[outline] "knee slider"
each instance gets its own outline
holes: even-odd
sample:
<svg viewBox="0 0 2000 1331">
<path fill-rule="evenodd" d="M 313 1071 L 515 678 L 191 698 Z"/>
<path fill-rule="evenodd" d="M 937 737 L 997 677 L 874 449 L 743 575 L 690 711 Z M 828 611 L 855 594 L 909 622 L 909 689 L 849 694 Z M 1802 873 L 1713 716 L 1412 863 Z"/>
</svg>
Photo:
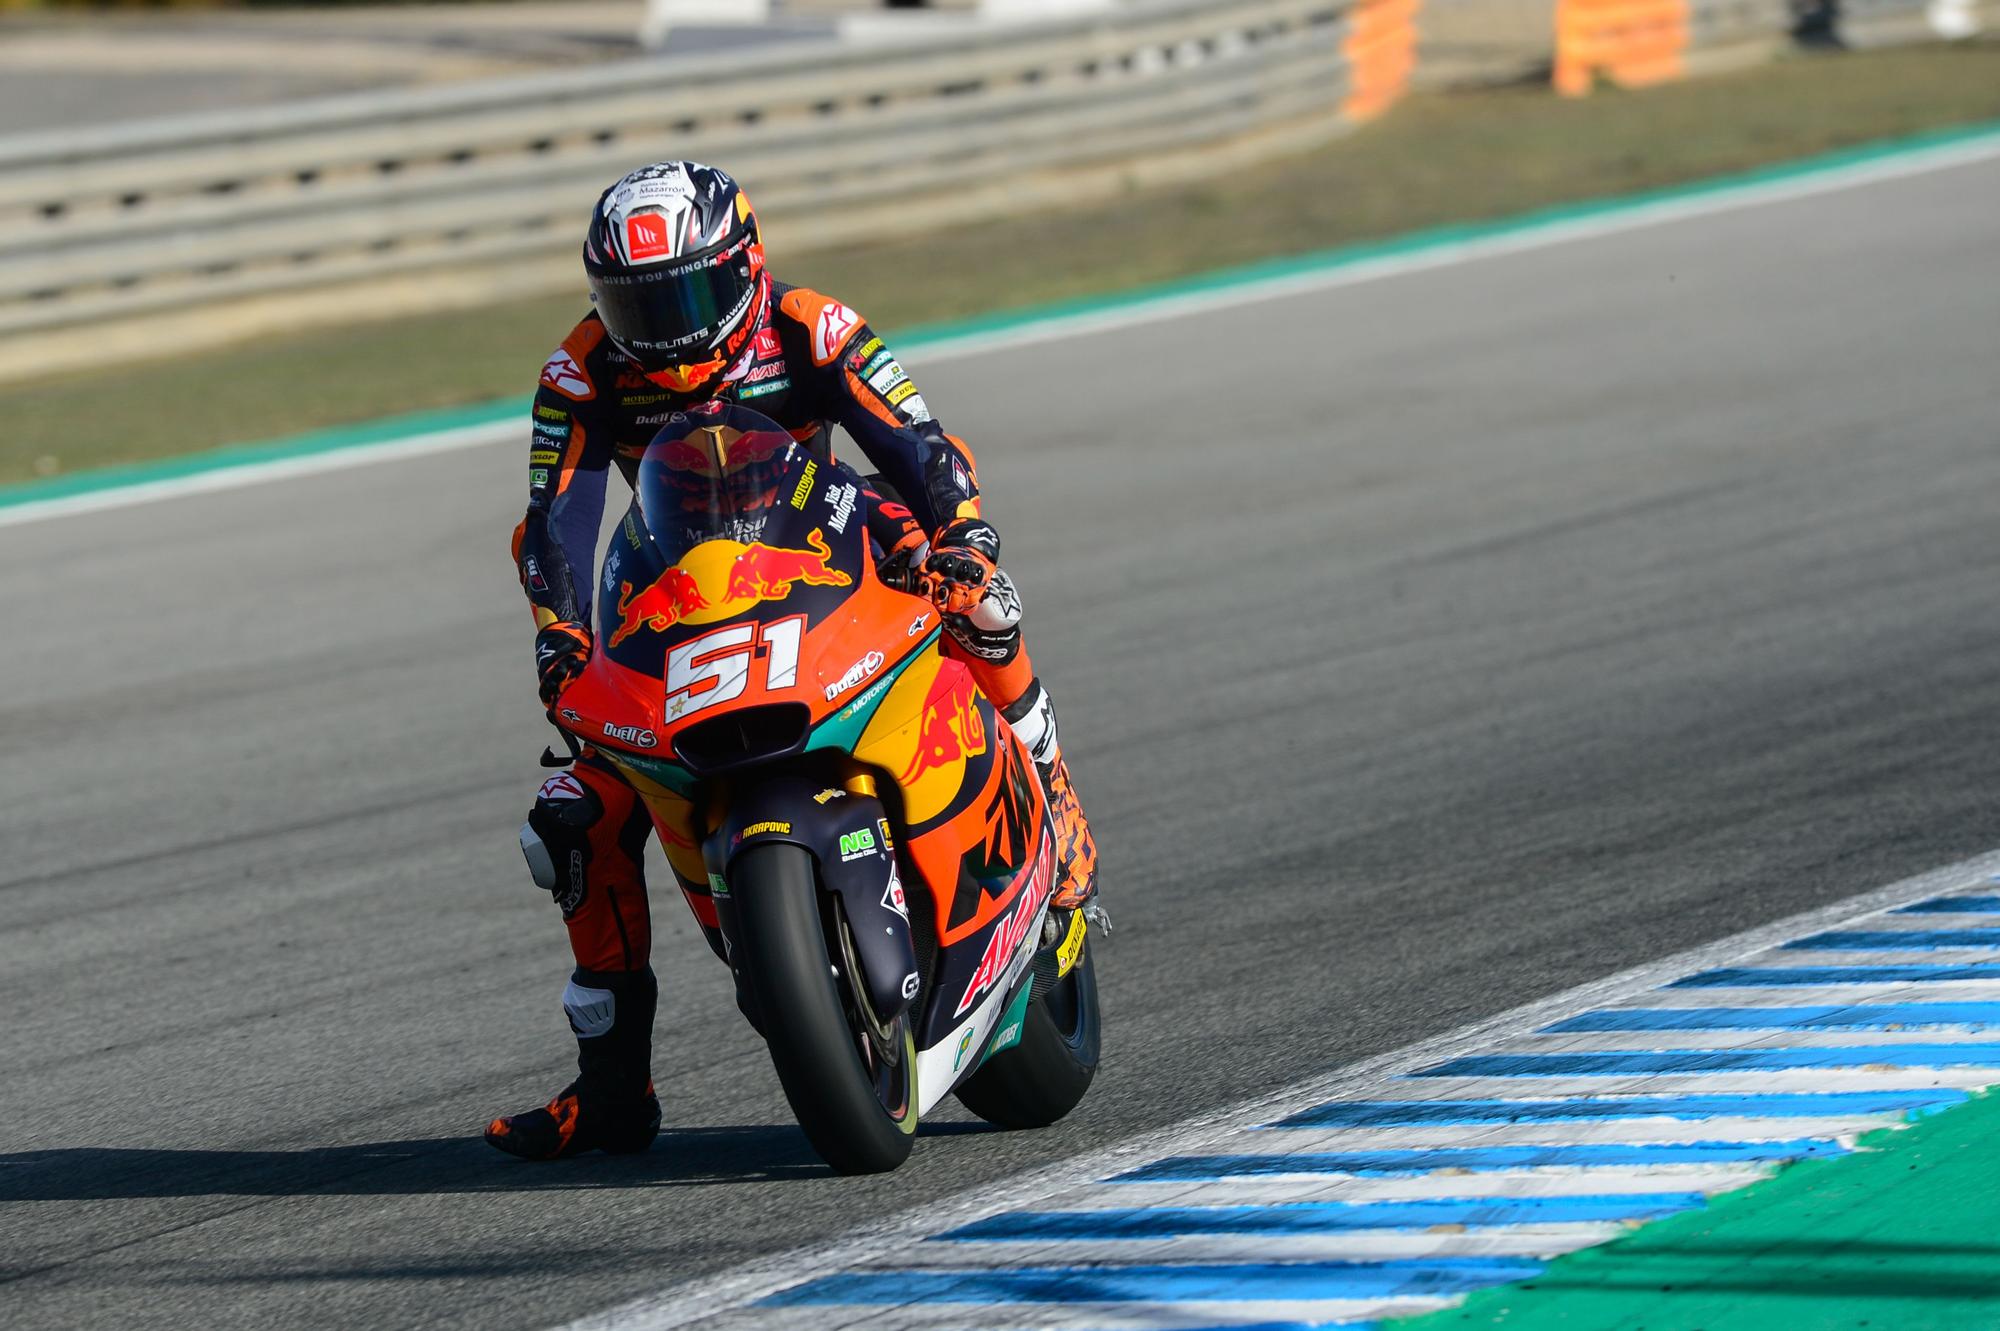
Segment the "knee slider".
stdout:
<svg viewBox="0 0 2000 1331">
<path fill-rule="evenodd" d="M 563 771 L 545 782 L 519 835 L 520 845 L 532 879 L 538 887 L 550 892 L 566 918 L 573 915 L 586 897 L 590 831 L 604 812 L 600 799 L 572 774 Z"/>
<path fill-rule="evenodd" d="M 519 843 L 528 867 L 532 881 L 543 890 L 553 892 L 556 888 L 558 881 L 553 851 L 537 832 L 532 820 L 522 825 L 519 835 Z"/>
</svg>

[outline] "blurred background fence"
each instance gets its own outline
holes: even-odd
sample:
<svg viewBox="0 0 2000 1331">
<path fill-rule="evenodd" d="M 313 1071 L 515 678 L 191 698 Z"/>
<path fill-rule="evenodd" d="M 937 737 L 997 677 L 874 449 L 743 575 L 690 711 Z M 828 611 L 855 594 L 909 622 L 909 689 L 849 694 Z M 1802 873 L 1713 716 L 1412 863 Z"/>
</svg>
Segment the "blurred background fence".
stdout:
<svg viewBox="0 0 2000 1331">
<path fill-rule="evenodd" d="M 1585 95 L 1600 83 L 1633 87 L 1755 63 L 1795 44 L 1836 48 L 1962 37 L 2000 23 L 2000 0 L 1555 0 L 1554 88 L 1565 95 Z"/>
<path fill-rule="evenodd" d="M 813 45 L 723 57 L 637 60 L 540 75 L 0 139 L 0 343 L 44 364 L 64 361 L 64 329 L 85 334 L 71 349 L 96 355 L 136 352 L 186 326 L 152 318 L 205 308 L 231 334 L 355 307 L 392 314 L 399 300 L 436 300 L 438 282 L 512 293 L 574 283 L 580 219 L 603 184 L 632 165 L 668 155 L 726 163 L 791 249 L 1004 212 L 1293 149 L 1390 105 L 1405 87 L 1414 60 L 1416 0 L 1178 0 L 1072 18 L 909 40 L 893 47 Z"/>
<path fill-rule="evenodd" d="M 1065 0 L 1097 7 L 1028 21 L 897 28 L 892 40 L 804 42 L 731 52 L 617 60 L 548 72 L 0 137 L 0 377 L 346 319 L 576 288 L 580 222 L 598 188 L 633 165 L 669 155 L 715 160 L 745 179 L 775 240 L 788 251 L 909 232 L 1171 182 L 1308 146 L 1390 107 L 1416 79 L 1437 83 L 1552 75 L 1558 91 L 1582 95 L 1602 83 L 1638 85 L 1761 59 L 1800 40 L 1859 44 L 1960 34 L 1996 18 L 1997 0 L 1137 0 Z"/>
</svg>

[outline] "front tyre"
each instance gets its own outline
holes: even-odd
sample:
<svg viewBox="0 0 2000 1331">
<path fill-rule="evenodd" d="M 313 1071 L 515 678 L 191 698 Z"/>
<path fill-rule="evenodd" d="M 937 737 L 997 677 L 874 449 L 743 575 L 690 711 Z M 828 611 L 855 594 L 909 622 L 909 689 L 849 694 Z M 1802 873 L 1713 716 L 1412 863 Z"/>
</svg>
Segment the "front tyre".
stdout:
<svg viewBox="0 0 2000 1331">
<path fill-rule="evenodd" d="M 879 1052 L 848 1018 L 834 977 L 812 856 L 801 847 L 772 842 L 746 850 L 733 864 L 730 877 L 739 924 L 740 966 L 754 992 L 774 1066 L 794 1114 L 816 1152 L 839 1174 L 881 1173 L 898 1167 L 910 1153 L 918 1117 L 914 1042 L 906 1018 L 893 1026 L 901 1049 Z"/>
<path fill-rule="evenodd" d="M 961 1103 L 981 1118 L 1005 1128 L 1040 1128 L 1060 1120 L 1080 1102 L 1093 1079 L 1099 1062 L 1100 1018 L 1092 952 L 1087 944 L 1073 969 L 1027 1008 L 1019 1043 L 988 1058 L 955 1092 Z"/>
</svg>

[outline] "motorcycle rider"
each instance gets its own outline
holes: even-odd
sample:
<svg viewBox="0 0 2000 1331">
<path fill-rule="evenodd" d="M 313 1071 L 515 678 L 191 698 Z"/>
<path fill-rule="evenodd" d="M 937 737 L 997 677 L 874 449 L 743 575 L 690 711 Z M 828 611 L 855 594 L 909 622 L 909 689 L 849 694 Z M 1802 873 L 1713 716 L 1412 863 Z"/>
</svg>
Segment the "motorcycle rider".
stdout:
<svg viewBox="0 0 2000 1331">
<path fill-rule="evenodd" d="M 1021 640 L 1019 595 L 999 563 L 1000 537 L 982 517 L 974 457 L 964 441 L 944 432 L 901 365 L 857 313 L 840 302 L 770 276 L 749 199 L 729 175 L 699 163 L 670 160 L 635 170 L 605 189 L 593 213 L 582 251 L 594 305 L 544 366 L 533 409 L 528 510 L 513 539 L 517 568 L 535 615 L 539 695 L 549 707 L 591 659 L 590 593 L 610 467 L 631 484 L 641 453 L 671 415 L 714 401 L 738 402 L 781 424 L 795 440 L 831 459 L 831 426 L 843 427 L 906 508 L 871 492 L 868 497 L 877 543 L 935 576 L 949 647 L 1025 742 L 1044 782 L 1057 831 L 1056 907 L 1079 908 L 1095 893 L 1095 845 L 1058 743 L 1055 713 Z M 562 908 L 577 965 L 562 1000 L 579 1048 L 579 1076 L 546 1106 L 492 1121 L 485 1138 L 502 1151 L 530 1158 L 644 1150 L 657 1134 L 661 1113 L 648 1068 L 658 986 L 649 964 L 650 922 L 642 859 L 649 831 L 657 830 L 684 894 L 707 930 L 717 922 L 698 848 L 652 817 L 614 767 L 587 748 L 579 760 L 544 783 L 521 835 L 532 873 Z"/>
</svg>

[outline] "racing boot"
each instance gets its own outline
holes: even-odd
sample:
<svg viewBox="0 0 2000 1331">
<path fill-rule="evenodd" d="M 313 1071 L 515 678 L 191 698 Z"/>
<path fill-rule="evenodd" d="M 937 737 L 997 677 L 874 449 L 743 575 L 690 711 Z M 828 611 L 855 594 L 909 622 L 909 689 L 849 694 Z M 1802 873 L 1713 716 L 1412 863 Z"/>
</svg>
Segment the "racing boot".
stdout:
<svg viewBox="0 0 2000 1331">
<path fill-rule="evenodd" d="M 1097 891 L 1097 857 L 1094 837 L 1083 811 L 1064 759 L 1059 754 L 1051 764 L 1038 767 L 1048 796 L 1057 834 L 1056 849 L 1058 861 L 1057 886 L 1052 898 L 1052 907 L 1061 910 L 1073 910 L 1086 907 L 1095 898 Z"/>
<path fill-rule="evenodd" d="M 651 969 L 619 973 L 575 970 L 563 996 L 564 1010 L 577 1039 L 579 1075 L 546 1106 L 494 1120 L 485 1130 L 485 1140 L 497 1149 L 526 1159 L 554 1159 L 597 1150 L 618 1154 L 646 1151 L 660 1130 L 661 1110 L 649 1072 L 651 1032 L 657 1003 L 657 982 Z"/>
<path fill-rule="evenodd" d="M 1074 910 L 1085 906 L 1096 894 L 1096 851 L 1094 839 L 1058 743 L 1056 720 L 1051 700 L 1037 677 L 1020 697 L 1002 710 L 1002 714 L 1029 749 L 1047 796 L 1056 832 L 1057 879 L 1051 905 L 1060 910 Z"/>
</svg>

